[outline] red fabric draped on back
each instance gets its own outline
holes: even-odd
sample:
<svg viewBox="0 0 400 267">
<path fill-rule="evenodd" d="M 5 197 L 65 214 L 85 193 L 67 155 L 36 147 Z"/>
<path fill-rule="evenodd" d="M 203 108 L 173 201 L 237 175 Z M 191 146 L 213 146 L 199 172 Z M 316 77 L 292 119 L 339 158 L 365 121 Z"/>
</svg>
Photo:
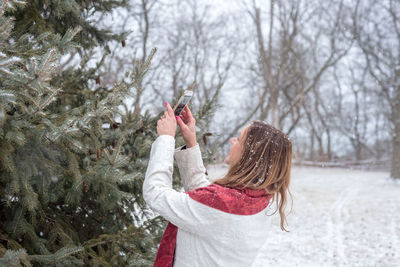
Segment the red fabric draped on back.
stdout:
<svg viewBox="0 0 400 267">
<path fill-rule="evenodd" d="M 246 188 L 244 189 L 229 188 L 216 184 L 211 184 L 208 186 L 194 189 L 186 192 L 192 199 L 213 208 L 229 213 L 239 215 L 252 215 L 260 212 L 267 207 L 272 196 L 262 189 L 255 190 Z M 169 222 L 163 235 L 157 254 L 153 267 L 172 267 L 173 265 L 177 233 L 178 229 L 176 226 Z"/>
</svg>

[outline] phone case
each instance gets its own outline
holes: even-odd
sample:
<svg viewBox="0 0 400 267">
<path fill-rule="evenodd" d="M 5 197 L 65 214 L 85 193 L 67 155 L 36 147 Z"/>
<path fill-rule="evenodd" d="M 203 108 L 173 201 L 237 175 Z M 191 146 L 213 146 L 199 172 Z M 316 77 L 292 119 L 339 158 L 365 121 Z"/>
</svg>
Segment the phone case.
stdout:
<svg viewBox="0 0 400 267">
<path fill-rule="evenodd" d="M 193 92 L 188 90 L 184 92 L 184 93 L 180 98 L 174 108 L 174 112 L 175 116 L 179 116 L 180 115 L 182 111 L 189 102 L 190 101 L 193 94 Z"/>
</svg>

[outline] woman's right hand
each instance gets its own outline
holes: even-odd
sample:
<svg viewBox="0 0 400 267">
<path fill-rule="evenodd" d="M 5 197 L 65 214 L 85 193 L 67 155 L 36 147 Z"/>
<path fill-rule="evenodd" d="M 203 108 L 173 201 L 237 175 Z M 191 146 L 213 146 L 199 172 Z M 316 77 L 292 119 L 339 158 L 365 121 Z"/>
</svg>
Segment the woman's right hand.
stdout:
<svg viewBox="0 0 400 267">
<path fill-rule="evenodd" d="M 184 109 L 179 116 L 176 117 L 177 121 L 178 124 L 180 128 L 187 148 L 193 147 L 197 144 L 196 137 L 196 131 L 195 122 L 196 122 L 190 110 L 187 105 L 186 105 Z"/>
</svg>

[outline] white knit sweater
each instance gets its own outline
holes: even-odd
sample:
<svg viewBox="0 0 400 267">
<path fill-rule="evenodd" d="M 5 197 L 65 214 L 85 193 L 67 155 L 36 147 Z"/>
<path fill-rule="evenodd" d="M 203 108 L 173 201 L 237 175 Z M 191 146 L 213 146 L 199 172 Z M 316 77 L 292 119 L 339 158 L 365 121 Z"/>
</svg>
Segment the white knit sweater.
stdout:
<svg viewBox="0 0 400 267">
<path fill-rule="evenodd" d="M 177 237 L 174 261 L 174 267 L 188 266 L 192 267 L 227 266 L 231 267 L 238 266 L 254 267 L 263 265 L 264 260 L 268 255 L 268 249 L 265 245 L 267 240 L 270 226 L 270 218 L 267 214 L 268 207 L 255 215 L 237 215 L 224 212 L 205 205 L 190 198 L 188 194 L 174 190 L 172 186 L 173 161 L 175 156 L 182 179 L 185 191 L 209 185 L 210 181 L 206 177 L 199 145 L 183 150 L 175 148 L 175 139 L 168 135 L 160 135 L 152 145 L 149 162 L 143 186 L 143 197 L 150 208 L 178 227 Z"/>
</svg>

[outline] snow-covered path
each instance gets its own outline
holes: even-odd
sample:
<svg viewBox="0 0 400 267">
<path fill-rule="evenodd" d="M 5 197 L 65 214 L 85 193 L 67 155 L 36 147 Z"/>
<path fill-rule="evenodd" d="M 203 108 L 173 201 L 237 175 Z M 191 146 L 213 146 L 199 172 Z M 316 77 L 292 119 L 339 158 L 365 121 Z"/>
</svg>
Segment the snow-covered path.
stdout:
<svg viewBox="0 0 400 267">
<path fill-rule="evenodd" d="M 288 219 L 290 233 L 282 232 L 279 227 L 279 215 L 272 215 L 272 224 L 265 227 L 271 227 L 271 237 L 265 244 L 265 266 L 396 266 L 400 266 L 400 183 L 395 183 L 388 179 L 389 174 L 385 172 L 376 172 L 330 168 L 293 167 L 291 189 L 293 197 L 293 209 Z M 219 177 L 224 173 L 223 167 L 212 165 L 207 168 L 211 179 Z"/>
</svg>

